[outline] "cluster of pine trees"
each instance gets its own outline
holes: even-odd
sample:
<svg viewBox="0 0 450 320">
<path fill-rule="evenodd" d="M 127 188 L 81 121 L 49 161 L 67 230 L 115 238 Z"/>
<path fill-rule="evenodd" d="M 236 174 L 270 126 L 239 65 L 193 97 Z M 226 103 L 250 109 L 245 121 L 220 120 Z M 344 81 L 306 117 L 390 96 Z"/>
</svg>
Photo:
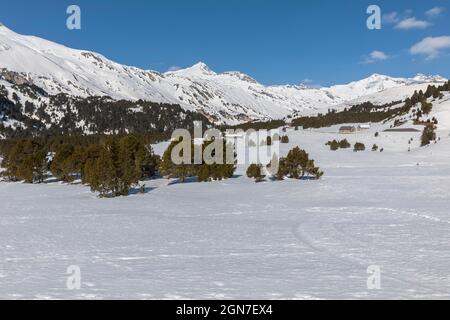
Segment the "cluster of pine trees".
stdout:
<svg viewBox="0 0 450 320">
<path fill-rule="evenodd" d="M 220 128 L 223 132 L 227 129 L 231 129 L 236 130 L 240 129 L 244 131 L 250 130 L 251 129 L 256 131 L 261 130 L 270 130 L 277 129 L 286 125 L 286 122 L 282 120 L 271 120 L 269 121 L 260 121 L 248 122 L 232 126 L 223 126 Z"/>
<path fill-rule="evenodd" d="M 13 181 L 18 181 L 23 180 L 28 183 L 41 182 L 43 181 L 48 170 L 48 163 L 47 152 L 42 144 L 32 139 L 21 139 L 15 143 L 10 147 L 9 152 L 3 155 L 2 167 L 6 169 L 2 174 Z"/>
<path fill-rule="evenodd" d="M 365 151 L 366 147 L 365 147 L 364 143 L 358 142 L 357 141 L 354 145 L 354 152 Z"/>
<path fill-rule="evenodd" d="M 202 145 L 197 145 L 192 142 L 189 150 L 181 148 L 178 155 L 180 159 L 184 159 L 179 163 L 175 163 L 173 160 L 174 149 L 179 145 L 181 141 L 172 141 L 164 153 L 162 157 L 159 169 L 161 175 L 171 178 L 178 178 L 181 183 L 185 182 L 188 177 L 197 177 L 198 182 L 204 182 L 227 179 L 233 176 L 236 169 L 234 148 L 226 145 L 226 141 L 223 139 L 216 141 L 204 141 Z M 216 158 L 216 152 L 220 152 L 222 161 L 207 161 L 203 156 L 199 164 L 194 157 L 195 155 L 194 148 L 200 155 L 204 155 L 206 148 L 212 152 L 208 155 Z M 219 142 L 221 146 L 222 150 L 217 150 L 211 145 L 215 142 Z M 233 159 L 232 164 L 227 159 Z M 233 152 L 231 156 L 226 152 Z M 184 151 L 189 155 L 183 155 Z"/>
<path fill-rule="evenodd" d="M 432 104 L 426 100 L 430 98 L 438 99 L 442 99 L 444 91 L 450 91 L 450 80 L 448 82 L 442 85 L 437 87 L 433 85 L 429 85 L 424 93 L 422 90 L 418 91 L 415 91 L 413 95 L 405 100 L 405 105 L 408 109 L 408 112 L 412 108 L 417 104 L 420 103 L 420 108 L 413 113 L 416 118 L 416 122 L 419 122 L 421 117 L 428 114 L 432 111 Z"/>
<path fill-rule="evenodd" d="M 331 151 L 335 151 L 341 148 L 342 149 L 346 149 L 351 147 L 351 144 L 347 141 L 349 140 L 345 139 L 340 141 L 335 140 L 329 141 L 324 145 L 329 146 Z"/>
<path fill-rule="evenodd" d="M 282 180 L 286 178 L 301 179 L 320 179 L 324 173 L 316 166 L 314 160 L 309 157 L 309 154 L 304 150 L 297 147 L 291 149 L 286 157 L 278 158 L 275 154 L 270 163 L 266 166 L 269 173 L 270 173 L 278 180 Z M 262 174 L 262 165 L 252 164 L 247 168 L 247 176 L 250 178 L 254 178 L 256 182 L 262 181 L 264 177 Z"/>
<path fill-rule="evenodd" d="M 77 144 L 63 143 L 53 146 L 38 139 L 18 139 L 3 151 L 4 158 L 2 165 L 6 170 L 3 175 L 13 181 L 24 181 L 30 183 L 42 182 L 49 173 L 65 182 L 71 182 L 77 179 L 81 179 L 83 183 L 89 185 L 92 191 L 99 192 L 100 196 L 117 196 L 128 195 L 130 188 L 141 180 L 153 177 L 159 165 L 159 157 L 155 155 L 151 149 L 142 137 L 131 135 L 123 136 L 107 136 L 95 143 L 85 144 Z"/>
<path fill-rule="evenodd" d="M 432 123 L 428 123 L 430 124 L 425 125 L 424 129 L 422 133 L 421 140 L 421 145 L 422 147 L 430 144 L 431 142 L 436 140 L 436 134 L 435 129 L 436 131 L 436 126 Z"/>
<path fill-rule="evenodd" d="M 305 129 L 327 127 L 334 125 L 348 123 L 380 122 L 398 113 L 400 109 L 396 108 L 392 109 L 391 107 L 402 102 L 400 101 L 390 103 L 381 106 L 377 106 L 369 102 L 364 103 L 347 108 L 340 112 L 333 110 L 329 110 L 327 114 L 320 114 L 316 116 L 309 116 L 296 118 L 292 122 L 292 126 L 301 126 Z"/>
<path fill-rule="evenodd" d="M 4 86 L 0 86 L 0 134 L 8 138 L 54 135 L 81 135 L 87 132 L 94 134 L 122 134 L 131 133 L 135 134 L 152 133 L 166 134 L 166 140 L 170 137 L 172 131 L 179 128 L 191 129 L 193 121 L 201 121 L 205 126 L 210 126 L 211 122 L 202 114 L 184 110 L 181 106 L 163 103 L 156 103 L 140 100 L 136 101 L 114 100 L 109 97 L 100 97 L 96 96 L 84 98 L 70 96 L 65 94 L 49 95 L 42 89 L 32 84 L 14 85 L 14 89 L 34 100 L 21 101 L 20 97 L 14 92 L 10 100 L 8 91 Z M 13 120 L 21 125 L 13 126 L 4 126 L 3 121 Z"/>
</svg>

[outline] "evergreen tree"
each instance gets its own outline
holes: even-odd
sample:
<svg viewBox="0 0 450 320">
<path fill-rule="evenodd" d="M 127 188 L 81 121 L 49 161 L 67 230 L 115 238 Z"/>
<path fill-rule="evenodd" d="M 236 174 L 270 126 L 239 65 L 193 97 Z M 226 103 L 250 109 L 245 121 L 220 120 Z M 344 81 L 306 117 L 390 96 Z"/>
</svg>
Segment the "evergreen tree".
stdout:
<svg viewBox="0 0 450 320">
<path fill-rule="evenodd" d="M 164 153 L 159 166 L 160 171 L 161 175 L 166 176 L 170 178 L 178 178 L 183 184 L 189 176 L 193 176 L 195 172 L 192 162 L 193 158 L 193 155 L 191 155 L 191 163 L 174 164 L 172 160 L 172 152 L 174 148 L 177 144 L 181 142 L 181 141 L 172 141 Z M 191 149 L 193 151 L 193 143 Z M 180 154 L 181 158 L 184 154 Z"/>
<path fill-rule="evenodd" d="M 339 149 L 339 143 L 335 140 L 331 140 L 333 141 L 329 141 L 326 145 L 328 145 L 329 146 L 331 151 L 335 151 Z"/>
<path fill-rule="evenodd" d="M 278 161 L 278 170 L 276 174 L 277 181 L 278 180 L 284 180 L 285 177 L 289 175 L 289 171 L 287 166 L 286 163 L 286 158 L 280 158 Z"/>
<path fill-rule="evenodd" d="M 29 139 L 21 139 L 16 142 L 5 156 L 5 158 L 2 164 L 6 169 L 6 176 L 14 181 L 23 180 L 28 183 L 38 182 L 42 182 L 47 171 L 47 153 L 44 147 L 36 141 Z"/>
<path fill-rule="evenodd" d="M 83 173 L 83 180 L 90 185 L 92 191 L 98 191 L 101 196 L 111 195 L 112 196 L 125 196 L 129 194 L 130 188 L 138 183 L 140 179 L 148 177 L 148 174 L 155 171 L 156 160 L 151 152 L 151 149 L 147 148 L 144 143 L 135 136 L 130 135 L 122 138 L 116 137 L 110 137 L 106 141 L 99 145 L 92 145 L 86 151 L 86 158 Z M 147 166 L 152 167 L 149 170 Z"/>
<path fill-rule="evenodd" d="M 346 149 L 351 147 L 351 144 L 346 140 L 348 139 L 343 139 L 345 140 L 341 140 L 339 143 L 339 147 L 343 149 Z"/>
<path fill-rule="evenodd" d="M 318 179 L 324 174 L 322 173 L 318 167 L 315 167 L 314 160 L 310 159 L 309 155 L 306 151 L 299 148 L 300 147 L 295 147 L 294 149 L 290 150 L 286 158 L 286 162 L 285 163 L 289 176 L 296 179 L 302 178 L 306 175 L 311 175 Z"/>
<path fill-rule="evenodd" d="M 363 143 L 357 142 L 356 142 L 354 146 L 354 151 L 356 152 L 361 151 L 365 151 L 365 145 Z"/>
<path fill-rule="evenodd" d="M 247 177 L 250 178 L 254 178 L 255 180 L 255 182 L 260 182 L 263 180 L 264 176 L 263 174 L 262 176 L 262 165 L 260 164 L 251 164 L 248 168 L 246 172 Z"/>
<path fill-rule="evenodd" d="M 432 103 L 427 102 L 425 98 L 424 100 L 421 101 L 421 109 L 422 113 L 427 115 L 428 114 L 432 111 L 432 105 L 433 107 Z"/>
<path fill-rule="evenodd" d="M 436 137 L 435 128 L 434 124 L 427 124 L 424 128 L 421 138 L 421 146 L 425 146 L 430 144 L 430 142 L 436 140 Z"/>
<path fill-rule="evenodd" d="M 227 148 L 225 139 L 221 139 L 218 143 L 222 149 L 223 158 L 220 163 L 207 164 L 204 160 L 199 164 L 194 164 L 194 154 L 191 155 L 191 163 L 189 164 L 181 163 L 183 164 L 174 164 L 171 157 L 174 146 L 180 142 L 172 142 L 166 150 L 161 160 L 160 167 L 160 171 L 163 176 L 178 178 L 182 183 L 185 182 L 187 177 L 197 177 L 198 182 L 206 182 L 216 180 L 221 180 L 231 178 L 234 174 L 236 168 L 234 163 L 227 163 L 227 154 L 226 156 Z M 208 146 L 215 141 L 206 141 L 200 146 L 195 146 L 202 154 L 207 146 Z M 209 156 L 215 157 L 215 153 Z M 233 159 L 237 156 L 235 153 Z M 194 150 L 194 146 L 192 146 L 192 150 Z"/>
<path fill-rule="evenodd" d="M 72 174 L 74 173 L 73 156 L 75 150 L 74 146 L 67 144 L 61 144 L 58 148 L 51 162 L 50 169 L 52 173 L 55 177 L 59 178 L 66 182 L 70 182 L 74 179 Z"/>
<path fill-rule="evenodd" d="M 100 155 L 103 151 L 103 147 L 99 144 L 90 144 L 82 154 L 82 160 L 81 158 L 82 165 L 81 176 L 83 184 L 88 184 L 91 179 L 91 170 L 89 169 L 93 168 L 93 166 L 95 162 L 100 156 Z"/>
<path fill-rule="evenodd" d="M 98 151 L 95 156 L 88 158 L 84 168 L 85 174 L 85 182 L 89 184 L 91 191 L 95 192 L 99 192 L 101 197 L 107 196 L 111 191 L 113 196 L 119 195 L 114 193 L 116 189 L 114 178 L 114 172 L 115 170 L 113 160 L 110 152 L 106 147 L 102 147 L 95 151 Z"/>
</svg>

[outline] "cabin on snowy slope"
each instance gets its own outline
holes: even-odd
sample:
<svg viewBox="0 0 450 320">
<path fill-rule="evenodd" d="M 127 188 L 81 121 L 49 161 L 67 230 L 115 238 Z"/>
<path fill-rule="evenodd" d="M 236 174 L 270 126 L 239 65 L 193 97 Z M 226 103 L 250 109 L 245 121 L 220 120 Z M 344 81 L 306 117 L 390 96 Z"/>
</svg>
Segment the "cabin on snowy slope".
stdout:
<svg viewBox="0 0 450 320">
<path fill-rule="evenodd" d="M 356 130 L 355 126 L 341 126 L 339 130 L 339 133 L 342 134 L 350 134 L 356 132 Z"/>
</svg>

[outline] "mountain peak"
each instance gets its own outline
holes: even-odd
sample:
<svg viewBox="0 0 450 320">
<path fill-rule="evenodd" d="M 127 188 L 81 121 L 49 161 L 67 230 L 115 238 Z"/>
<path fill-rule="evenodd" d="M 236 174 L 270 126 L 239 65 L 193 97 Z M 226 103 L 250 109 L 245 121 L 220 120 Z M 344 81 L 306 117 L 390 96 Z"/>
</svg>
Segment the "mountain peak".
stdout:
<svg viewBox="0 0 450 320">
<path fill-rule="evenodd" d="M 199 62 L 193 65 L 192 68 L 196 68 L 209 70 L 209 68 L 206 64 L 206 63 L 199 61 Z"/>
<path fill-rule="evenodd" d="M 193 67 L 187 68 L 195 71 L 199 71 L 204 74 L 215 74 L 205 63 L 200 61 L 192 66 Z"/>
<path fill-rule="evenodd" d="M 180 70 L 166 72 L 167 75 L 189 76 L 193 77 L 198 76 L 212 75 L 216 75 L 216 73 L 209 68 L 206 64 L 202 62 L 198 62 L 192 66 L 184 69 L 178 69 Z"/>
</svg>

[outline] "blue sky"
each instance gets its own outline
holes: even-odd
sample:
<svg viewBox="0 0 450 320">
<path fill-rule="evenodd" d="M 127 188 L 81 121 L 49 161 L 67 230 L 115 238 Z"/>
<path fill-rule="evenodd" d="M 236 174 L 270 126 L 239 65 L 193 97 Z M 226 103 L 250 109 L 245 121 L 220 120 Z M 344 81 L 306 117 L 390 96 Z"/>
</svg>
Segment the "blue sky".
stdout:
<svg viewBox="0 0 450 320">
<path fill-rule="evenodd" d="M 360 79 L 375 72 L 395 76 L 412 76 L 417 73 L 440 74 L 450 78 L 450 0 L 413 1 L 319 0 L 310 1 L 296 0 L 128 0 L 72 0 L 9 1 L 1 0 L 0 21 L 18 33 L 36 35 L 71 47 L 95 51 L 103 54 L 114 61 L 147 69 L 166 71 L 170 68 L 187 67 L 201 60 L 217 72 L 239 70 L 248 74 L 264 84 L 296 84 L 304 82 L 312 84 L 328 85 Z M 384 17 L 381 30 L 370 30 L 366 27 L 367 7 L 373 3 L 379 6 Z M 69 31 L 66 27 L 66 9 L 71 3 L 81 7 L 82 29 Z"/>
</svg>

